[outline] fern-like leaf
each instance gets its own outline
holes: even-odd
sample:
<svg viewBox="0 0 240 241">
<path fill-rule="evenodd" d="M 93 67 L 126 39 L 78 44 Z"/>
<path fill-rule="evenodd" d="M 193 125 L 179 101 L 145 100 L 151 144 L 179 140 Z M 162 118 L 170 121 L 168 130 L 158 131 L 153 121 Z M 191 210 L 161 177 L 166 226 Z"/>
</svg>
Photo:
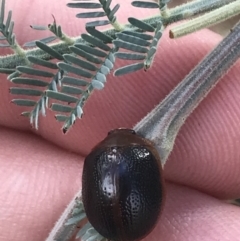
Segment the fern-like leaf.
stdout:
<svg viewBox="0 0 240 241">
<path fill-rule="evenodd" d="M 0 33 L 2 36 L 0 35 L 0 48 L 4 47 L 10 47 L 14 52 L 14 53 L 19 55 L 24 56 L 24 51 L 21 47 L 17 42 L 15 36 L 15 35 L 13 32 L 14 25 L 14 21 L 12 21 L 12 11 L 9 11 L 7 17 L 6 21 L 4 23 L 5 7 L 5 0 L 2 0 L 1 4 L 0 5 Z M 0 69 L 1 74 L 2 73 L 9 74 L 10 72 L 11 71 L 5 71 L 5 69 Z M 11 74 L 14 74 L 16 77 L 18 74 L 20 74 L 15 71 L 11 72 Z M 27 65 L 27 59 L 25 58 L 26 63 Z"/>
<path fill-rule="evenodd" d="M 60 93 L 56 93 L 49 90 L 46 91 L 46 96 L 62 102 L 61 104 L 57 103 L 52 104 L 51 109 L 54 111 L 61 112 L 64 114 L 57 114 L 56 119 L 61 122 L 64 121 L 63 130 L 65 134 L 75 122 L 76 118 L 81 118 L 83 114 L 83 107 L 90 95 L 94 89 L 100 89 L 104 88 L 106 81 L 106 75 L 108 75 L 113 67 L 115 61 L 114 54 L 117 49 L 113 46 L 107 44 L 113 42 L 110 37 L 91 27 L 86 27 L 87 32 L 91 35 L 83 34 L 81 35 L 82 39 L 88 44 L 80 44 L 76 43 L 75 45 L 70 47 L 72 54 L 64 54 L 63 57 L 65 61 L 58 63 L 58 67 L 66 73 L 63 78 Z M 69 103 L 74 103 L 74 105 L 68 107 Z"/>
<path fill-rule="evenodd" d="M 143 69 L 146 71 L 151 65 L 153 61 L 154 56 L 156 52 L 157 46 L 162 35 L 164 27 L 160 19 L 155 28 L 151 25 L 135 18 L 129 18 L 128 21 L 133 25 L 142 31 L 142 32 L 125 31 L 116 34 L 117 38 L 116 40 L 113 40 L 113 42 L 117 47 L 132 51 L 130 52 L 119 52 L 115 53 L 115 57 L 127 60 L 134 60 L 138 61 L 141 60 L 140 62 L 134 63 L 117 69 L 114 73 L 115 76 L 118 76 L 134 72 Z M 150 8 L 159 8 L 161 11 L 161 7 L 158 3 L 154 2 L 138 1 L 134 1 L 132 4 L 137 7 Z M 149 34 L 143 33 L 145 32 L 149 32 Z M 154 31 L 154 35 L 150 34 Z"/>
<path fill-rule="evenodd" d="M 15 99 L 11 101 L 17 105 L 25 106 L 27 107 L 31 106 L 34 108 L 30 111 L 26 111 L 22 113 L 22 115 L 30 118 L 30 123 L 38 130 L 38 125 L 39 113 L 45 116 L 47 110 L 45 110 L 48 106 L 48 98 L 45 94 L 45 91 L 48 90 L 53 92 L 57 92 L 57 85 L 61 85 L 61 80 L 64 72 L 63 70 L 59 70 L 57 64 L 50 61 L 43 60 L 34 56 L 28 56 L 28 61 L 35 67 L 23 66 L 19 66 L 15 69 L 17 69 L 18 73 L 26 75 L 32 77 L 27 77 L 23 76 L 12 78 L 11 81 L 19 86 L 10 88 L 10 93 L 15 95 L 34 96 L 39 96 L 38 100 L 24 99 Z M 36 40 L 36 46 L 43 50 L 47 54 L 49 54 L 52 58 L 56 58 L 59 60 L 63 60 L 62 55 L 55 50 L 48 46 L 44 43 Z M 51 79 L 50 83 L 41 79 L 42 77 Z"/>
<path fill-rule="evenodd" d="M 5 6 L 5 0 L 2 0 L 1 6 L 0 17 L 0 31 L 2 35 L 0 40 L 3 40 L 7 42 L 6 44 L 1 44 L 1 47 L 10 47 L 14 45 L 15 43 L 15 35 L 13 34 L 14 22 L 11 20 L 12 16 L 12 11 L 9 11 L 8 14 L 6 22 L 4 24 Z"/>
<path fill-rule="evenodd" d="M 99 20 L 86 23 L 86 27 L 92 27 L 101 26 L 109 24 L 112 24 L 115 28 L 117 20 L 115 15 L 121 5 L 117 4 L 111 9 L 110 7 L 111 3 L 111 0 L 100 0 L 97 2 L 89 2 L 86 0 L 85 1 L 76 3 L 68 3 L 67 6 L 71 8 L 90 9 L 102 9 L 102 11 L 98 11 L 79 13 L 75 17 L 82 18 L 95 18 L 104 17 L 106 16 L 108 20 Z"/>
</svg>

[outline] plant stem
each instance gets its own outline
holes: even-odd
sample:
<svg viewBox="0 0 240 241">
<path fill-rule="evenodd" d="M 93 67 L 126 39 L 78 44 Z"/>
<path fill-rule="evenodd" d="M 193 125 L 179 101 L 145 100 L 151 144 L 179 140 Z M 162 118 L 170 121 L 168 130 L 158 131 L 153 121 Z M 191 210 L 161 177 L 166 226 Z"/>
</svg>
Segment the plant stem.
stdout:
<svg viewBox="0 0 240 241">
<path fill-rule="evenodd" d="M 197 0 L 196 1 L 192 1 L 187 4 L 184 4 L 176 7 L 170 10 L 171 11 L 171 15 L 181 15 L 182 13 L 186 13 L 184 14 L 187 15 L 191 14 L 191 16 L 203 13 L 204 12 L 210 11 L 225 5 L 235 1 L 237 0 Z"/>
<path fill-rule="evenodd" d="M 196 15 L 211 11 L 215 9 L 237 0 L 195 0 L 197 1 L 192 1 L 188 3 L 184 4 L 181 5 L 169 10 L 168 16 L 166 19 L 166 23 L 163 18 L 163 23 L 168 25 L 171 23 L 179 21 L 185 19 L 187 19 Z"/>
<path fill-rule="evenodd" d="M 77 200 L 81 201 L 81 191 L 78 191 L 77 193 L 68 205 L 50 233 L 46 241 L 68 241 L 76 231 L 77 225 L 77 224 L 78 223 L 65 226 L 66 223 L 73 213 L 74 208 L 76 208 L 77 204 Z"/>
<path fill-rule="evenodd" d="M 47 60 L 51 59 L 51 56 L 45 52 L 38 48 L 34 48 L 32 49 L 23 51 L 25 52 L 25 57 L 23 57 L 19 55 L 14 54 L 0 57 L 0 68 L 15 69 L 17 66 L 26 65 L 25 60 L 26 57 L 31 56 L 36 56 L 42 59 Z M 70 51 L 68 47 L 70 46 L 65 43 L 61 42 L 60 43 L 56 43 L 49 46 L 52 46 L 54 50 L 57 50 L 60 54 L 69 53 L 70 53 Z"/>
<path fill-rule="evenodd" d="M 204 13 L 206 12 L 222 6 L 226 4 L 235 1 L 233 0 L 198 0 L 188 3 L 187 3 L 169 10 L 166 18 L 161 19 L 160 15 L 150 17 L 142 20 L 143 21 L 154 26 L 161 20 L 165 26 L 175 22 L 191 17 L 197 14 Z M 0 68 L 11 69 L 15 68 L 20 65 L 25 65 L 25 58 L 21 56 L 14 54 L 6 56 L 0 56 Z M 45 60 L 51 59 L 51 56 L 47 54 L 43 51 L 37 48 L 33 48 L 25 51 L 26 56 L 36 56 Z M 70 46 L 63 42 L 51 44 L 49 45 L 61 54 L 71 53 L 68 47 Z M 103 33 L 115 39 L 116 30 L 112 28 L 103 31 Z M 139 30 L 130 24 L 127 24 L 122 27 L 125 29 L 131 29 L 137 31 Z M 77 43 L 82 43 L 84 42 L 80 37 L 74 39 Z"/>
<path fill-rule="evenodd" d="M 215 10 L 205 14 L 204 15 L 189 21 L 185 23 L 175 27 L 170 30 L 170 37 L 173 38 L 177 38 L 188 34 L 194 32 L 203 28 L 206 28 L 226 20 L 239 14 L 240 14 L 240 0 L 236 0 L 238 1 L 233 2 Z"/>
<path fill-rule="evenodd" d="M 159 152 L 162 163 L 164 165 L 173 147 L 175 139 L 181 127 L 184 123 L 186 119 L 199 104 L 212 88 L 217 84 L 220 79 L 226 72 L 237 60 L 240 56 L 240 21 L 231 32 L 221 41 L 219 45 L 196 66 L 176 87 L 168 96 L 134 127 L 134 130 L 146 138 L 154 142 Z"/>
</svg>

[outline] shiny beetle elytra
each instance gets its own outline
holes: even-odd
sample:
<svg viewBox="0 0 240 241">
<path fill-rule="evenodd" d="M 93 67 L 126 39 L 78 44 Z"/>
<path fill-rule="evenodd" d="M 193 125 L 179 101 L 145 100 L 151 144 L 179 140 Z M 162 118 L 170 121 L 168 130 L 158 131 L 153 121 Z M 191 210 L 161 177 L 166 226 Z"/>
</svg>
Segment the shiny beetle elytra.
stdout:
<svg viewBox="0 0 240 241">
<path fill-rule="evenodd" d="M 160 158 L 152 143 L 136 134 L 133 130 L 127 129 L 117 129 L 109 132 L 108 136 L 93 149 L 90 154 L 86 157 L 83 170 L 82 185 L 83 185 L 82 192 L 83 203 L 86 214 L 89 221 L 92 225 L 101 235 L 110 240 L 119 241 L 131 241 L 140 240 L 150 233 L 156 224 L 162 208 L 165 194 L 164 189 L 164 183 Z"/>
</svg>

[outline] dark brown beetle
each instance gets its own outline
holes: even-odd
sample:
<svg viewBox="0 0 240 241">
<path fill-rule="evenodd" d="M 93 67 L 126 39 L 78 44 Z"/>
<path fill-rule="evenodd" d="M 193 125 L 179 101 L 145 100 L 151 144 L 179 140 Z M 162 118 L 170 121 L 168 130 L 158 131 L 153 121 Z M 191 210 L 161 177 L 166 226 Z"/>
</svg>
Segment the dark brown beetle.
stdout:
<svg viewBox="0 0 240 241">
<path fill-rule="evenodd" d="M 82 195 L 84 208 L 89 221 L 96 230 L 104 237 L 110 240 L 119 241 L 131 241 L 140 240 L 150 233 L 156 224 L 160 214 L 163 205 L 165 193 L 164 192 L 164 183 L 159 155 L 151 142 L 137 135 L 133 130 L 127 129 L 117 129 L 109 132 L 108 136 L 93 149 L 90 154 L 86 157 L 83 170 L 82 185 Z"/>
</svg>

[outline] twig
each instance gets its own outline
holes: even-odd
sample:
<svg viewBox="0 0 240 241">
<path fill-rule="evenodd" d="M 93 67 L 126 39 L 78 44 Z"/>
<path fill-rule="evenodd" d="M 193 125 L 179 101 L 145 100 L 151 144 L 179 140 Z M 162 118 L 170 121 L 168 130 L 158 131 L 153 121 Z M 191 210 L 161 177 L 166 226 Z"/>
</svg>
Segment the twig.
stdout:
<svg viewBox="0 0 240 241">
<path fill-rule="evenodd" d="M 209 13 L 204 14 L 204 15 L 189 21 L 185 23 L 175 27 L 171 29 L 169 34 L 171 39 L 172 38 L 177 38 L 183 36 L 201 29 L 209 27 L 213 25 L 221 22 L 240 14 L 240 0 L 237 0 L 237 1 L 226 5 Z"/>
<path fill-rule="evenodd" d="M 205 13 L 213 10 L 223 6 L 232 2 L 237 1 L 235 0 L 196 0 L 178 6 L 167 11 L 166 18 L 163 14 L 163 17 L 162 21 L 164 25 L 168 25 L 172 23 L 186 19 L 188 19 L 197 15 Z M 151 24 L 155 26 L 157 21 L 158 21 L 159 16 L 155 16 L 155 18 L 153 17 L 149 18 L 148 22 L 146 18 L 146 23 Z"/>
<path fill-rule="evenodd" d="M 173 147 L 175 139 L 179 130 L 189 115 L 193 111 L 212 88 L 217 84 L 220 79 L 226 72 L 237 60 L 240 56 L 240 21 L 231 32 L 221 41 L 219 45 L 196 66 L 161 103 L 157 106 L 144 118 L 134 127 L 134 130 L 154 142 L 160 154 L 162 164 L 164 165 Z"/>
<path fill-rule="evenodd" d="M 77 201 L 80 201 L 81 199 L 81 190 L 77 192 L 77 193 L 75 196 L 68 205 L 50 233 L 46 241 L 68 241 L 72 236 L 75 232 L 77 227 L 77 223 L 75 223 L 71 225 L 65 225 L 69 219 L 73 214 L 73 210 L 75 209 L 77 205 Z"/>
</svg>

